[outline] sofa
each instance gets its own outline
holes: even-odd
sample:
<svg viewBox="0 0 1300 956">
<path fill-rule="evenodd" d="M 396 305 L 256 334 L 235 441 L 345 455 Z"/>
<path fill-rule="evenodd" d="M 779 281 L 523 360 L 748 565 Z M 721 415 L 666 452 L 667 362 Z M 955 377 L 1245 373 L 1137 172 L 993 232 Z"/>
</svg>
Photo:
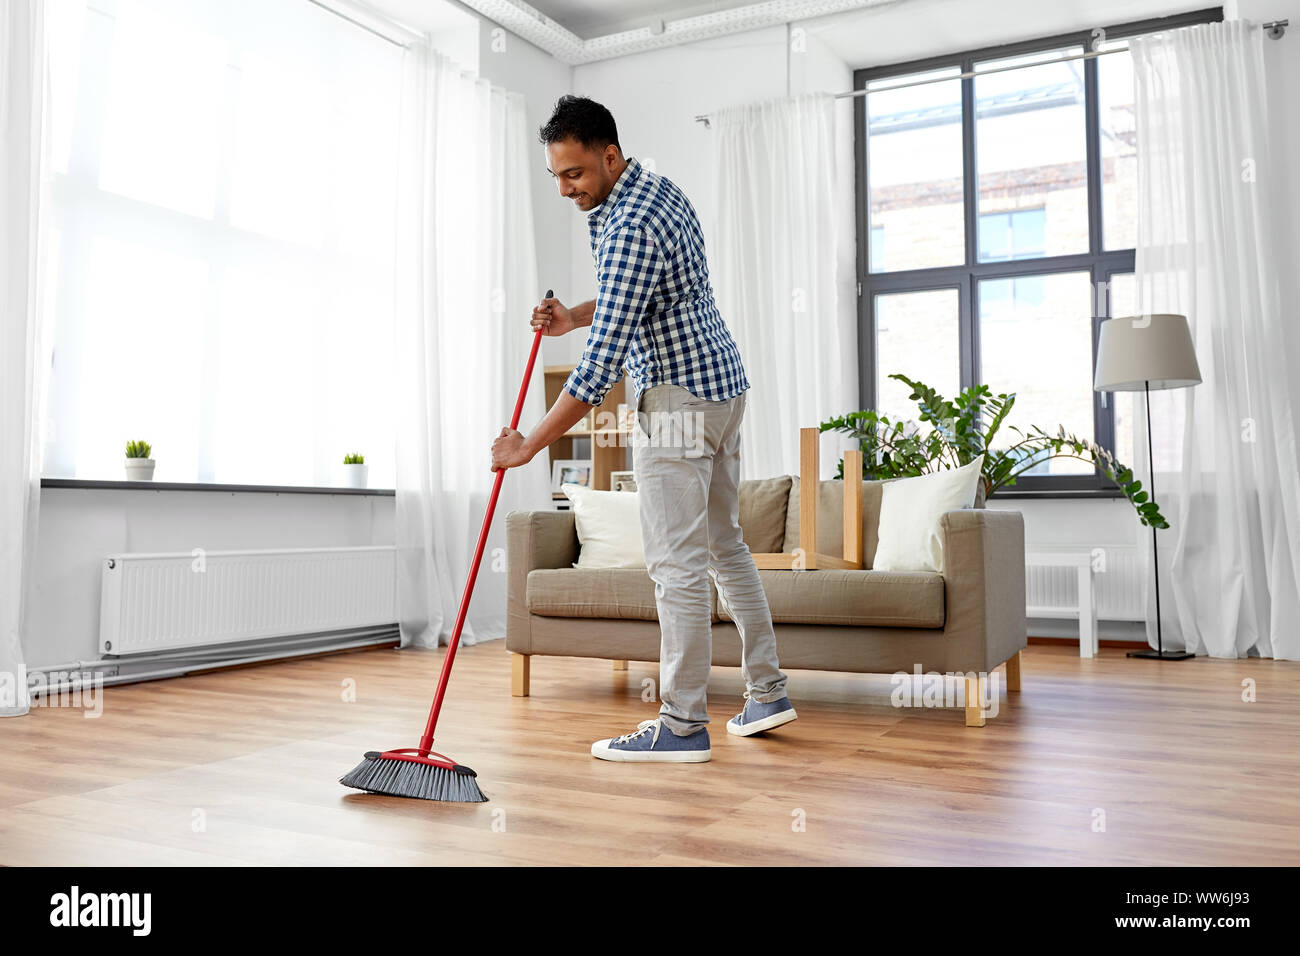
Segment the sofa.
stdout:
<svg viewBox="0 0 1300 956">
<path fill-rule="evenodd" d="M 973 508 L 948 511 L 939 519 L 944 556 L 943 573 L 872 570 L 884 481 L 862 481 L 862 569 L 759 570 L 774 622 L 782 668 L 865 673 L 939 673 L 964 679 L 966 725 L 983 727 L 987 675 L 1006 663 L 1006 690 L 1020 690 L 1020 651 L 1027 645 L 1024 527 L 1019 511 L 984 509 L 981 496 Z M 531 658 L 551 656 L 603 658 L 624 669 L 628 660 L 658 661 L 660 638 L 653 582 L 644 568 L 575 569 L 580 544 L 572 511 L 512 511 L 507 515 L 508 599 L 507 649 L 512 655 L 512 694 L 528 696 Z M 740 483 L 739 518 L 745 543 L 753 554 L 796 551 L 800 537 L 800 477 L 791 475 Z M 815 519 L 818 551 L 838 552 L 844 539 L 844 480 L 820 480 Z M 740 637 L 710 577 L 714 665 L 740 666 Z"/>
</svg>

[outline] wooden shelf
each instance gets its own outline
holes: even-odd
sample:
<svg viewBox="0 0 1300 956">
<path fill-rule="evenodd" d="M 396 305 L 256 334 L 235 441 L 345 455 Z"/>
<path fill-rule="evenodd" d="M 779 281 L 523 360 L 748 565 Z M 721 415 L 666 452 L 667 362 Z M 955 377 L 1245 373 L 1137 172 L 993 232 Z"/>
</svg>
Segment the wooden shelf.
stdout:
<svg viewBox="0 0 1300 956">
<path fill-rule="evenodd" d="M 606 414 L 616 417 L 618 405 L 625 402 L 625 379 L 620 379 L 608 392 L 603 403 L 592 411 L 588 425 L 562 435 L 549 449 L 549 461 L 586 459 L 592 462 L 591 487 L 595 490 L 611 490 L 610 472 L 630 470 L 628 442 L 615 442 L 605 444 L 598 440 L 602 436 L 612 437 L 630 435 L 632 430 L 623 428 L 592 428 L 589 423 L 596 421 L 595 416 Z M 569 364 L 545 366 L 544 374 L 547 408 L 551 407 L 558 398 L 575 365 Z M 581 456 L 573 454 L 574 442 L 582 439 L 589 443 L 589 453 Z M 553 492 L 553 497 L 564 497 Z"/>
</svg>

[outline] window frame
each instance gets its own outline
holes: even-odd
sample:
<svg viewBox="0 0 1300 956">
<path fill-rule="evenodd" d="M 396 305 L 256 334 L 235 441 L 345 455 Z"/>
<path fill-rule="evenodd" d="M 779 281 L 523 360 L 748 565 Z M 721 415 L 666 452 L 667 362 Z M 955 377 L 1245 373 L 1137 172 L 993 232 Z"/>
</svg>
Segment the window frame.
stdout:
<svg viewBox="0 0 1300 956">
<path fill-rule="evenodd" d="M 862 409 L 875 409 L 877 389 L 876 370 L 875 301 L 876 295 L 958 288 L 961 389 L 972 387 L 979 364 L 978 285 L 981 279 L 1015 278 L 1061 272 L 1088 272 L 1094 294 L 1112 275 L 1135 272 L 1135 248 L 1106 251 L 1103 246 L 1101 157 L 1097 57 L 1084 58 L 1085 155 L 1089 246 L 1085 253 L 983 262 L 978 259 L 978 221 L 974 78 L 961 78 L 963 209 L 965 260 L 962 264 L 874 273 L 870 271 L 870 212 L 866 127 L 867 97 L 862 91 L 872 82 L 956 67 L 961 74 L 974 72 L 976 62 L 1043 52 L 1065 46 L 1079 46 L 1090 52 L 1097 38 L 1091 29 L 853 71 L 854 115 L 857 246 L 859 357 L 859 402 Z M 1015 485 L 999 491 L 996 497 L 1116 497 L 1123 493 L 1095 467 L 1091 474 L 1019 476 Z M 1221 6 L 1104 27 L 1105 42 L 1224 19 Z M 1102 393 L 1093 391 L 1094 441 L 1111 450 L 1115 439 L 1113 404 L 1102 402 Z M 1109 316 L 1091 316 L 1092 363 L 1094 367 L 1100 323 Z"/>
</svg>

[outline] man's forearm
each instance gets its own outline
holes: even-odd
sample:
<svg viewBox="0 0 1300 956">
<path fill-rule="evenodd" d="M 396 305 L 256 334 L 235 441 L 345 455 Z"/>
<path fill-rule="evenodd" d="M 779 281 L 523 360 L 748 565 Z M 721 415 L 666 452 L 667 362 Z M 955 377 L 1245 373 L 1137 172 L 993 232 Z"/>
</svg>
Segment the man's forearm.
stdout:
<svg viewBox="0 0 1300 956">
<path fill-rule="evenodd" d="M 547 414 L 524 440 L 521 449 L 530 460 L 538 453 L 547 448 L 566 433 L 573 425 L 579 421 L 594 407 L 575 398 L 566 391 L 562 390 L 555 403 Z"/>
<path fill-rule="evenodd" d="M 544 418 L 523 442 L 521 449 L 530 459 L 562 437 L 594 407 L 575 398 L 563 389 L 555 403 Z M 592 325 L 597 301 L 593 299 L 570 308 L 575 327 L 585 327 Z"/>
<path fill-rule="evenodd" d="M 593 299 L 571 308 L 570 313 L 573 318 L 576 327 L 581 327 L 590 326 L 593 320 L 597 301 Z"/>
</svg>

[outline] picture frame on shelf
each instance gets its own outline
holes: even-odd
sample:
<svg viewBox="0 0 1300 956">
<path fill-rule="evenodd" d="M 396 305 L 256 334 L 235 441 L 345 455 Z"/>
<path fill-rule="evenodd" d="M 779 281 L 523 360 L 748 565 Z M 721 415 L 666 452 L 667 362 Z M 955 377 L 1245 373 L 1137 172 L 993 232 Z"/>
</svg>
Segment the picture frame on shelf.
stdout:
<svg viewBox="0 0 1300 956">
<path fill-rule="evenodd" d="M 565 483 L 572 483 L 591 488 L 592 466 L 591 460 L 571 459 L 561 459 L 552 462 L 552 493 L 561 493 L 561 485 Z"/>
<path fill-rule="evenodd" d="M 632 491 L 636 491 L 635 478 L 635 472 L 631 470 L 610 471 L 610 488 L 614 491 L 620 491 L 625 490 Z M 631 486 L 625 489 L 621 487 L 622 481 L 627 481 Z"/>
</svg>

